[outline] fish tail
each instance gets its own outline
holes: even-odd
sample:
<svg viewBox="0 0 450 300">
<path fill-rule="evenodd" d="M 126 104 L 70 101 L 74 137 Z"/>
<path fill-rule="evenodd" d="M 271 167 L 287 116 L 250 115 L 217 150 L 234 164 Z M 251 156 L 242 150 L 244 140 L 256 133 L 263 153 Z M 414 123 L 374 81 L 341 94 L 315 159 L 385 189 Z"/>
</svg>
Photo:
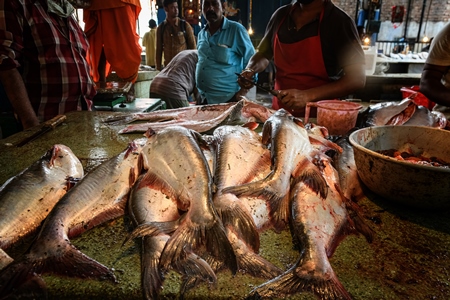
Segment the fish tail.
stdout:
<svg viewBox="0 0 450 300">
<path fill-rule="evenodd" d="M 239 197 L 242 196 L 250 196 L 257 197 L 263 194 L 265 190 L 263 181 L 256 181 L 254 182 L 248 183 L 240 185 L 234 186 L 230 186 L 223 189 L 222 192 L 223 194 L 227 193 L 231 193 Z"/>
<path fill-rule="evenodd" d="M 120 125 L 124 125 L 132 122 L 138 119 L 136 115 L 132 114 L 133 115 L 125 115 L 115 116 L 111 116 L 104 120 L 103 122 L 113 126 Z"/>
<path fill-rule="evenodd" d="M 144 299 L 158 299 L 165 278 L 163 272 L 160 270 L 159 265 L 160 252 L 155 250 L 152 246 L 152 238 L 144 237 L 142 244 L 141 268 L 142 272 L 141 279 L 141 284 L 143 296 Z"/>
<path fill-rule="evenodd" d="M 260 243 L 259 234 L 256 228 L 255 222 L 250 214 L 237 205 L 233 207 L 225 210 L 218 211 L 219 216 L 221 217 L 224 227 L 231 227 L 237 236 L 243 240 L 255 252 L 259 252 Z"/>
<path fill-rule="evenodd" d="M 26 282 L 31 280 L 35 277 L 37 277 L 35 270 L 36 266 L 28 260 L 23 260 L 21 261 L 15 261 L 2 270 L 0 274 L 0 299 L 5 299 L 15 290 L 23 286 Z"/>
<path fill-rule="evenodd" d="M 162 233 L 166 234 L 170 234 L 175 231 L 178 226 L 179 222 L 178 220 L 174 221 L 164 222 L 159 222 L 143 223 L 138 225 L 127 237 L 122 244 L 123 246 L 130 241 L 136 238 L 148 236 L 155 236 Z"/>
<path fill-rule="evenodd" d="M 234 274 L 236 273 L 238 268 L 235 254 L 231 245 L 226 235 L 225 230 L 221 222 L 217 221 L 214 222 L 211 227 L 207 228 L 203 226 L 198 226 L 192 225 L 192 221 L 186 219 L 181 226 L 176 230 L 166 244 L 166 245 L 161 256 L 160 264 L 161 270 L 167 270 L 171 267 L 179 265 L 180 261 L 186 259 L 188 251 L 192 248 L 194 251 L 202 246 L 206 246 L 206 249 L 210 255 L 224 262 L 232 272 Z"/>
<path fill-rule="evenodd" d="M 256 277 L 263 278 L 271 279 L 281 274 L 282 270 L 265 259 L 259 255 L 250 251 L 248 251 L 243 254 L 237 256 L 240 269 L 244 272 Z"/>
<path fill-rule="evenodd" d="M 340 299 L 350 300 L 352 299 L 350 295 L 345 289 L 332 271 L 327 278 L 321 276 L 313 275 L 306 269 L 299 268 L 295 266 L 283 274 L 263 284 L 251 291 L 249 295 L 246 299 L 259 299 L 281 297 L 302 292 L 310 292 L 316 295 L 320 299 L 331 299 L 329 300 Z"/>
<path fill-rule="evenodd" d="M 205 281 L 198 277 L 190 276 L 185 276 L 182 281 L 180 289 L 180 294 L 183 295 L 188 291 L 196 287 Z M 204 260 L 215 274 L 218 271 L 224 266 L 223 262 L 217 260 L 213 257 L 211 255 L 205 254 L 204 256 Z M 209 283 L 216 283 L 216 281 L 212 282 L 213 281 L 209 281 Z"/>
<path fill-rule="evenodd" d="M 13 258 L 12 258 L 8 255 L 0 248 L 0 270 L 1 270 L 11 263 L 13 262 Z"/>
<path fill-rule="evenodd" d="M 196 278 L 202 281 L 205 281 L 209 283 L 215 283 L 217 280 L 216 274 L 211 267 L 207 262 L 197 255 L 191 252 L 187 254 L 187 256 L 185 260 L 177 262 L 175 266 L 175 269 L 187 277 L 191 277 Z"/>
</svg>

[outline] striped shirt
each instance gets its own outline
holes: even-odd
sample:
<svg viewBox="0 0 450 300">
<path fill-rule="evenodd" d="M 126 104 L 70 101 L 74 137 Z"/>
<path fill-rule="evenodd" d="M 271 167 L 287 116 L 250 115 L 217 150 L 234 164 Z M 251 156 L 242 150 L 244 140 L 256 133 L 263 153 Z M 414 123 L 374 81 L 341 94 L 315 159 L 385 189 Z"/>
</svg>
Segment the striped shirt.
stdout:
<svg viewBox="0 0 450 300">
<path fill-rule="evenodd" d="M 89 75 L 89 68 L 85 58 L 88 45 L 84 34 L 73 15 L 66 18 L 48 11 L 47 0 L 5 0 L 0 2 L 0 70 L 18 69 L 24 81 L 31 104 L 41 122 L 63 113 L 80 109 L 80 99 L 86 99 L 89 107 L 95 94 L 94 84 Z"/>
</svg>

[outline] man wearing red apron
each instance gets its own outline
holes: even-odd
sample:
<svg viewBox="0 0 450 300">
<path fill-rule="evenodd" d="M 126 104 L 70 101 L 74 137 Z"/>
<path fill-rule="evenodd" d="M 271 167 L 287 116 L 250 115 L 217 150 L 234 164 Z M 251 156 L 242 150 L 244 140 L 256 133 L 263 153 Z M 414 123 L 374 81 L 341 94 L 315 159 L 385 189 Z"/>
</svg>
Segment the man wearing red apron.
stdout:
<svg viewBox="0 0 450 300">
<path fill-rule="evenodd" d="M 365 86 L 365 72 L 364 68 L 365 60 L 355 23 L 347 14 L 328 0 L 298 0 L 293 4 L 289 4 L 278 9 L 272 16 L 267 26 L 265 35 L 258 47 L 258 51 L 251 59 L 241 75 L 251 80 L 255 73 L 263 72 L 272 58 L 276 67 L 275 89 L 280 91 L 278 97 L 273 98 L 272 105 L 274 109 L 285 108 L 296 116 L 304 116 L 304 110 L 307 102 L 344 97 Z M 249 84 L 239 81 L 240 85 L 244 88 L 250 88 Z"/>
</svg>

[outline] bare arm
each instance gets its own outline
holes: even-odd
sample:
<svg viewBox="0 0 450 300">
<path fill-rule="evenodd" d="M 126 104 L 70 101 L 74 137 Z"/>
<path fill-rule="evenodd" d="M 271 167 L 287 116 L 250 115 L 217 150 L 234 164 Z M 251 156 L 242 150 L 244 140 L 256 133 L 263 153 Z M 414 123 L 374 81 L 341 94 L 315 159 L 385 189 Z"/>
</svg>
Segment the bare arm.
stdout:
<svg viewBox="0 0 450 300">
<path fill-rule="evenodd" d="M 445 106 L 450 106 L 450 90 L 443 85 L 441 81 L 444 74 L 446 74 L 449 69 L 449 66 L 441 66 L 429 64 L 425 64 L 422 74 L 420 82 L 420 91 L 428 98 L 432 101 Z"/>
<path fill-rule="evenodd" d="M 162 54 L 163 50 L 162 45 L 163 41 L 162 40 L 162 35 L 160 31 L 162 30 L 161 25 L 159 26 L 158 26 L 156 34 L 156 52 L 155 57 L 156 69 L 160 71 L 162 70 Z"/>
<path fill-rule="evenodd" d="M 282 90 L 279 97 L 284 104 L 291 109 L 296 110 L 300 110 L 305 108 L 307 102 L 312 102 L 325 99 L 333 99 L 339 97 L 345 96 L 359 89 L 365 88 L 365 74 L 364 65 L 360 64 L 356 64 L 344 68 L 344 75 L 339 80 L 328 83 L 324 85 L 306 90 L 300 90 L 294 89 Z"/>
<path fill-rule="evenodd" d="M 258 47 L 257 51 L 250 59 L 245 69 L 240 74 L 251 81 L 253 77 L 256 73 L 259 73 L 265 70 L 269 63 L 269 61 L 272 57 L 272 50 L 270 44 L 270 42 L 266 36 L 265 36 Z M 245 89 L 250 89 L 253 85 L 247 81 L 241 80 L 237 80 L 240 86 Z"/>
<path fill-rule="evenodd" d="M 33 109 L 27 93 L 25 85 L 20 74 L 17 69 L 13 69 L 5 71 L 0 71 L 0 79 L 4 87 L 7 96 L 15 112 L 21 120 L 23 128 L 25 129 L 39 125 L 39 121 Z"/>
</svg>

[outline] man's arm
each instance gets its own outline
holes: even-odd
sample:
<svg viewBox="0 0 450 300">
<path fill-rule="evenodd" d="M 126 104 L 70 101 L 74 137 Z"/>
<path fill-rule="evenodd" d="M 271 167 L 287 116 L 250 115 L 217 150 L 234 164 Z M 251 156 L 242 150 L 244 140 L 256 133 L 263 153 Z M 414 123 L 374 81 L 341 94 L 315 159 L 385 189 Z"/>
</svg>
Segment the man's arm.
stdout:
<svg viewBox="0 0 450 300">
<path fill-rule="evenodd" d="M 440 66 L 426 63 L 423 70 L 420 82 L 420 92 L 422 93 L 433 102 L 446 106 L 450 106 L 450 89 L 444 86 L 441 80 L 445 74 L 449 71 L 449 66 Z"/>
<path fill-rule="evenodd" d="M 187 49 L 196 49 L 197 47 L 193 29 L 191 25 L 187 22 L 185 22 L 186 26 L 186 37 Z"/>
<path fill-rule="evenodd" d="M 26 88 L 21 76 L 17 69 L 10 69 L 12 70 L 0 71 L 0 80 L 4 87 L 7 96 L 15 112 L 20 119 L 23 127 L 25 129 L 39 125 L 39 121 L 32 107 L 31 103 L 27 94 Z"/>
<path fill-rule="evenodd" d="M 162 70 L 162 55 L 163 49 L 162 45 L 163 41 L 163 35 L 162 28 L 164 23 L 162 23 L 157 27 L 156 38 L 156 50 L 155 59 L 156 69 L 160 71 Z"/>
</svg>

